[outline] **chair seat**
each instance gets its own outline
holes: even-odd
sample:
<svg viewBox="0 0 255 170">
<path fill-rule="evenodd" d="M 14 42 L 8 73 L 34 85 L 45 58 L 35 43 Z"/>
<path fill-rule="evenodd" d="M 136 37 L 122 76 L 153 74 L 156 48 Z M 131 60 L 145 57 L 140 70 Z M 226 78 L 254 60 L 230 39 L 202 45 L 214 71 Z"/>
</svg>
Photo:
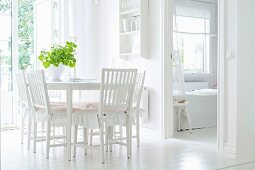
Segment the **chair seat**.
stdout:
<svg viewBox="0 0 255 170">
<path fill-rule="evenodd" d="M 52 124 L 55 126 L 65 125 L 66 123 L 66 103 L 64 102 L 53 102 L 49 105 L 51 105 L 51 114 Z M 44 123 L 43 122 L 47 121 L 49 115 L 48 114 L 46 108 L 38 108 L 34 110 L 35 121 Z M 73 108 L 73 112 L 77 112 L 81 110 L 80 109 L 75 107 Z"/>
<path fill-rule="evenodd" d="M 173 107 L 177 107 L 184 106 L 188 105 L 188 102 L 187 101 L 180 103 L 176 101 L 173 102 Z"/>
<path fill-rule="evenodd" d="M 82 126 L 86 128 L 97 129 L 98 127 L 98 120 L 97 116 L 99 112 L 99 103 L 95 102 L 87 102 L 89 103 L 84 103 L 76 104 L 75 106 L 81 110 L 78 110 L 73 113 L 72 120 L 73 124 Z M 119 109 L 110 108 L 102 112 L 105 113 L 105 117 L 104 115 L 103 119 L 106 124 L 106 126 L 123 125 L 127 124 L 126 123 L 126 118 L 127 114 L 123 110 Z"/>
</svg>

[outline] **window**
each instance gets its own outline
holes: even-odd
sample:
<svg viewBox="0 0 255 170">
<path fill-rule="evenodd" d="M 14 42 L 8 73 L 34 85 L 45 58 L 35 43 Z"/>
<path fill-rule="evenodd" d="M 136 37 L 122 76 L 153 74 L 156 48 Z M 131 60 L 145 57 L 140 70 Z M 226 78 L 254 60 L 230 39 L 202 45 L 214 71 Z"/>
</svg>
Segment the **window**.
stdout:
<svg viewBox="0 0 255 170">
<path fill-rule="evenodd" d="M 5 124 L 12 124 L 13 122 L 13 110 L 12 103 L 13 105 L 12 96 L 12 90 L 13 92 L 12 83 L 12 68 L 13 70 L 12 63 L 12 18 L 12 7 L 11 0 L 6 0 L 4 1 L 0 1 L 0 19 L 1 23 L 0 32 L 0 65 L 1 71 L 0 69 L 1 76 L 0 74 L 1 80 L 0 79 L 1 101 L 1 106 L 2 104 L 1 111 L 1 122 Z M 7 114 L 7 113 L 11 113 L 12 114 Z"/>
<path fill-rule="evenodd" d="M 34 54 L 34 0 L 19 0 L 18 3 L 18 38 L 19 36 L 18 46 L 19 62 L 18 67 L 23 70 L 26 69 L 32 69 L 34 66 L 35 61 Z"/>
<path fill-rule="evenodd" d="M 15 98 L 13 94 L 13 84 L 15 78 L 14 73 L 19 69 L 25 69 L 33 67 L 34 55 L 33 39 L 34 29 L 34 17 L 33 11 L 34 5 L 34 0 L 21 0 L 17 1 L 11 0 L 0 0 L 0 19 L 1 23 L 0 32 L 0 65 L 1 73 L 0 77 L 1 103 L 1 119 L 2 127 L 9 126 L 15 126 L 17 121 L 16 112 L 16 102 Z"/>
<path fill-rule="evenodd" d="M 209 4 L 193 1 L 187 1 L 177 0 L 176 9 L 176 14 L 174 18 L 174 49 L 179 55 L 181 59 L 183 66 L 184 73 L 210 73 L 212 65 L 211 64 L 212 53 L 211 52 L 212 48 L 217 47 L 216 31 L 216 20 L 215 5 Z"/>
</svg>

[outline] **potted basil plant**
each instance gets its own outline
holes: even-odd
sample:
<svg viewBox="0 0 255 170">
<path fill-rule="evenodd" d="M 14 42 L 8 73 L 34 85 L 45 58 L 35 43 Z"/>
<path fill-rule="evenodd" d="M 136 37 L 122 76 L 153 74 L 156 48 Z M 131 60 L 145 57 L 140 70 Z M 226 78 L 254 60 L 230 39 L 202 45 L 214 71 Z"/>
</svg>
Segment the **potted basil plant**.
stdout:
<svg viewBox="0 0 255 170">
<path fill-rule="evenodd" d="M 59 80 L 63 74 L 65 70 L 65 66 L 66 67 L 74 68 L 76 66 L 76 62 L 75 53 L 77 46 L 74 42 L 66 41 L 66 42 L 65 46 L 57 45 L 52 46 L 50 50 L 48 51 L 44 50 L 40 52 L 40 54 L 38 58 L 42 63 L 43 67 L 47 70 L 49 80 Z"/>
</svg>

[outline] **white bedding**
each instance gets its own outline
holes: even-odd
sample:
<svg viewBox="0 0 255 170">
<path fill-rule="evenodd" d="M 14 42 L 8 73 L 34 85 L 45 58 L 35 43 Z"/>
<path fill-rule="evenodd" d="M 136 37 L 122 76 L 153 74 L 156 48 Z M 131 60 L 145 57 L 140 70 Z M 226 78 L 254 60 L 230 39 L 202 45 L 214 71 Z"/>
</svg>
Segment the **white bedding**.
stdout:
<svg viewBox="0 0 255 170">
<path fill-rule="evenodd" d="M 189 103 L 187 107 L 188 110 L 190 115 L 191 120 L 191 124 L 193 128 L 215 127 L 217 126 L 217 90 L 215 89 L 204 89 L 200 90 L 197 90 L 186 94 L 187 98 L 186 98 Z"/>
<path fill-rule="evenodd" d="M 217 90 L 215 89 L 201 89 L 203 90 L 198 90 L 191 92 L 187 92 L 186 95 L 186 99 L 189 103 L 187 107 L 190 116 L 192 129 L 193 128 L 199 128 L 212 127 L 216 127 L 217 125 Z M 188 128 L 187 123 L 184 119 L 183 124 L 184 128 Z"/>
</svg>

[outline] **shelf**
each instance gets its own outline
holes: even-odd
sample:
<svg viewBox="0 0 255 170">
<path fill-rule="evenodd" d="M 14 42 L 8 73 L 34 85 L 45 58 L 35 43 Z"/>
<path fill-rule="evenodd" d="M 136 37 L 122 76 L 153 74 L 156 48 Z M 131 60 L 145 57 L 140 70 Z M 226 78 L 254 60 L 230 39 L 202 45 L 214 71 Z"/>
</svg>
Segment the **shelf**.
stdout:
<svg viewBox="0 0 255 170">
<path fill-rule="evenodd" d="M 121 15 L 126 15 L 134 13 L 140 13 L 140 9 L 134 9 L 130 10 L 118 13 Z"/>
<path fill-rule="evenodd" d="M 132 31 L 128 32 L 120 33 L 121 36 L 126 35 L 131 35 L 139 33 L 141 31 Z"/>
<path fill-rule="evenodd" d="M 148 51 L 149 43 L 149 28 L 148 30 L 149 24 L 149 0 L 141 0 L 129 1 L 135 3 L 130 6 L 129 4 L 129 8 L 123 8 L 121 7 L 126 7 L 126 0 L 119 0 L 118 21 L 118 35 L 118 42 L 119 48 L 118 53 L 118 57 L 125 60 L 131 58 L 141 57 L 144 58 L 149 58 L 149 49 Z M 124 32 L 124 30 L 126 31 L 128 32 Z"/>
</svg>

